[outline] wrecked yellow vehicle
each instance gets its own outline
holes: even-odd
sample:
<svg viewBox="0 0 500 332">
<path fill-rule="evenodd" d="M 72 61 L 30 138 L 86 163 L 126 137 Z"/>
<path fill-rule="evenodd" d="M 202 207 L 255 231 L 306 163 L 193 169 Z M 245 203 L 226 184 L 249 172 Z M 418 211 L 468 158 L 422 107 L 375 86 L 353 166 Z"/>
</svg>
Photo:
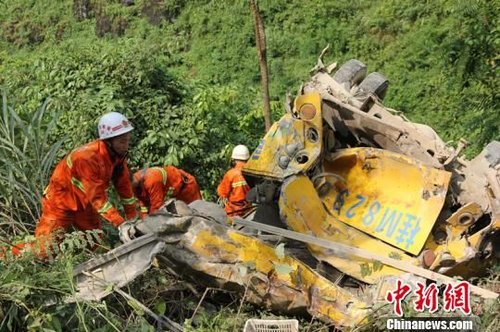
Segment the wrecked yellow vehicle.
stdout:
<svg viewBox="0 0 500 332">
<path fill-rule="evenodd" d="M 222 208 L 213 203 L 198 201 L 187 206 L 181 202 L 169 202 L 156 214 L 136 225 L 137 232 L 145 235 L 75 268 L 79 299 L 98 300 L 110 293 L 114 287 L 122 287 L 146 270 L 156 257 L 162 267 L 179 277 L 205 286 L 238 292 L 245 301 L 277 311 L 292 314 L 305 312 L 340 327 L 357 325 L 367 317 L 377 303 L 384 301 L 387 290 L 399 278 L 409 281 L 434 280 L 440 282 L 453 282 L 448 276 L 470 277 L 483 272 L 499 253 L 500 201 L 500 142 L 492 142 L 474 160 L 466 161 L 459 156 L 462 145 L 455 148 L 446 145 L 430 127 L 410 122 L 381 104 L 389 82 L 379 73 L 367 74 L 366 65 L 352 59 L 337 70 L 335 66 L 324 67 L 319 60 L 316 75 L 301 87 L 296 97 L 286 103 L 286 114 L 272 126 L 253 153 L 244 169 L 244 175 L 253 188 L 247 197 L 257 205 L 257 211 L 244 219 L 227 217 Z M 472 286 L 471 292 L 486 298 L 496 298 L 498 294 Z M 171 322 L 168 330 L 182 330 L 179 326 Z"/>
<path fill-rule="evenodd" d="M 455 149 L 446 145 L 430 127 L 409 122 L 381 104 L 388 82 L 380 73 L 366 74 L 366 66 L 357 60 L 351 60 L 332 75 L 323 67 L 309 82 L 302 86 L 297 97 L 287 108 L 287 113 L 273 125 L 251 157 L 244 170 L 245 176 L 256 186 L 254 200 L 269 205 L 278 202 L 280 219 L 292 230 L 371 251 L 447 275 L 469 277 L 485 271 L 484 267 L 499 251 L 498 245 L 500 221 L 500 141 L 489 144 L 481 154 L 471 161 L 464 160 L 458 156 L 463 145 Z M 376 283 L 382 276 L 400 274 L 404 271 L 352 256 L 336 257 L 328 254 L 327 250 L 310 246 L 310 250 L 319 261 L 327 263 L 338 272 L 370 284 Z"/>
</svg>

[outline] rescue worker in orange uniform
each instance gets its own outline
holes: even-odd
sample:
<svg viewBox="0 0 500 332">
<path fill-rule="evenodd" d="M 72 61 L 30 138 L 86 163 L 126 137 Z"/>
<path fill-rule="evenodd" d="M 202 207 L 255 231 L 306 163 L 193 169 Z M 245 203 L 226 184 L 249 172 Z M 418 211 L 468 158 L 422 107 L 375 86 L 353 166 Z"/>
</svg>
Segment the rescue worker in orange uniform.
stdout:
<svg viewBox="0 0 500 332">
<path fill-rule="evenodd" d="M 250 157 L 248 148 L 244 145 L 238 145 L 233 149 L 231 159 L 232 159 L 231 164 L 232 168 L 226 173 L 217 188 L 217 192 L 220 199 L 224 204 L 224 208 L 228 216 L 242 216 L 248 211 L 252 204 L 246 200 L 246 195 L 250 190 L 250 188 L 242 174 L 242 169 Z"/>
<path fill-rule="evenodd" d="M 169 165 L 164 167 L 157 167 L 145 168 L 133 174 L 132 185 L 135 196 L 138 198 L 141 208 L 141 217 L 143 218 L 149 214 L 151 214 L 158 210 L 168 198 L 175 198 L 183 201 L 188 204 L 196 200 L 201 200 L 202 198 L 198 184 L 194 176 L 181 169 Z"/>
<path fill-rule="evenodd" d="M 126 160 L 133 127 L 124 115 L 116 112 L 110 112 L 101 117 L 98 124 L 99 139 L 82 146 L 69 153 L 56 167 L 44 192 L 42 200 L 42 214 L 35 230 L 36 242 L 17 245 L 12 251 L 14 255 L 19 254 L 21 249 L 27 245 L 33 246 L 37 245 L 41 256 L 45 256 L 46 245 L 53 241 L 59 242 L 62 233 L 66 232 L 72 227 L 82 231 L 98 229 L 102 228 L 100 217 L 119 229 L 121 241 L 129 241 L 131 226 L 113 205 L 109 201 L 107 190 L 112 182 L 120 198 L 128 221 L 137 217 L 137 200 L 133 194 Z"/>
</svg>

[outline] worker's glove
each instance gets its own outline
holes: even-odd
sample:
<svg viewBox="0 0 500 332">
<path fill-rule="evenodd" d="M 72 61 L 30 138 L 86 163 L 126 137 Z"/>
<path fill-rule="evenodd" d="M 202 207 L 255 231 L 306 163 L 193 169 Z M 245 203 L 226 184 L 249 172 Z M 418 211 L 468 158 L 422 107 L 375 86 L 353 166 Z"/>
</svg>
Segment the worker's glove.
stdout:
<svg viewBox="0 0 500 332">
<path fill-rule="evenodd" d="M 228 199 L 224 197 L 219 197 L 217 201 L 217 202 L 220 206 L 225 207 L 226 203 L 227 205 Z"/>
<path fill-rule="evenodd" d="M 123 223 L 118 227 L 119 233 L 119 237 L 122 242 L 125 243 L 132 241 L 132 239 L 134 239 L 137 232 L 135 225 L 137 219 L 132 219 L 134 220 L 129 220 Z"/>
</svg>

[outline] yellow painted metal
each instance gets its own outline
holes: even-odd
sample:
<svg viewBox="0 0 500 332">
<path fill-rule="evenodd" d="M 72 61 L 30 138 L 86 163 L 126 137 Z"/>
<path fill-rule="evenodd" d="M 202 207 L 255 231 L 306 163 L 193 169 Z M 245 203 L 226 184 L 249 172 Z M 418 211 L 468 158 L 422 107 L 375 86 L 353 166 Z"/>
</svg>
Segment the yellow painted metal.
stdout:
<svg viewBox="0 0 500 332">
<path fill-rule="evenodd" d="M 480 205 L 474 202 L 471 202 L 461 207 L 446 220 L 447 225 L 447 229 L 452 239 L 456 238 L 461 237 L 462 233 L 466 231 L 477 219 L 483 215 L 483 212 Z"/>
<path fill-rule="evenodd" d="M 424 247 L 433 251 L 436 257 L 435 261 L 430 269 L 438 269 L 441 267 L 440 260 L 444 252 L 448 254 L 455 260 L 454 266 L 449 270 L 443 273 L 449 275 L 474 276 L 484 268 L 476 264 L 475 271 L 471 271 L 471 262 L 479 250 L 488 231 L 486 229 L 469 236 L 463 236 L 463 234 L 476 220 L 484 214 L 479 204 L 472 202 L 461 207 L 446 220 L 441 226 L 441 231 L 447 234 L 447 240 L 437 244 L 431 235 L 428 239 Z M 489 231 L 495 230 L 495 223 L 493 220 L 490 227 L 488 227 Z M 483 260 L 482 264 L 488 265 L 490 263 Z"/>
<path fill-rule="evenodd" d="M 326 176 L 333 173 L 338 179 L 322 192 L 322 200 L 329 213 L 334 217 L 345 223 L 361 230 L 392 245 L 415 255 L 419 254 L 443 206 L 451 173 L 426 166 L 411 158 L 385 150 L 370 148 L 354 148 L 339 151 L 326 160 L 323 164 Z"/>
<path fill-rule="evenodd" d="M 468 237 L 453 238 L 445 242 L 446 243 L 437 244 L 429 239 L 427 242 L 425 247 L 433 251 L 436 257 L 435 261 L 430 268 L 430 269 L 439 271 L 443 266 L 441 263 L 444 253 L 448 254 L 454 259 L 453 263 L 444 264 L 445 270 L 440 272 L 446 275 L 453 276 L 458 275 L 466 279 L 482 275 L 486 267 L 490 266 L 491 260 L 477 259 L 477 253 L 484 239 L 484 235 L 482 232 L 478 232 Z"/>
<path fill-rule="evenodd" d="M 244 174 L 268 178 L 281 181 L 288 176 L 306 171 L 314 165 L 320 155 L 322 146 L 323 126 L 321 114 L 321 99 L 319 93 L 313 93 L 300 96 L 296 98 L 294 110 L 293 114 L 286 114 L 277 122 L 275 122 L 253 153 L 243 169 Z M 311 105 L 317 110 L 315 116 L 309 120 L 303 120 L 299 118 L 298 110 L 305 104 Z"/>
<path fill-rule="evenodd" d="M 420 260 L 407 254 L 402 250 L 391 246 L 347 224 L 340 221 L 326 211 L 322 200 L 310 179 L 303 175 L 291 176 L 284 182 L 279 202 L 280 211 L 289 228 L 300 233 L 309 234 L 325 239 L 374 252 L 395 259 L 399 259 L 414 265 L 420 265 Z M 376 283 L 383 277 L 389 275 L 401 275 L 402 271 L 371 260 L 361 259 L 353 255 L 337 256 L 331 255 L 328 249 L 318 246 L 308 245 L 310 251 L 318 260 L 326 262 L 343 272 L 355 278 L 368 283 Z"/>
<path fill-rule="evenodd" d="M 277 254 L 276 249 L 262 242 L 256 238 L 230 230 L 223 233 L 218 233 L 216 228 L 212 227 L 195 233 L 190 248 L 197 259 L 191 267 L 197 270 L 209 274 L 225 282 L 234 282 L 248 287 L 250 283 L 252 288 L 257 288 L 255 295 L 248 291 L 249 300 L 254 303 L 277 301 L 284 304 L 281 310 L 285 310 L 286 305 L 290 308 L 297 306 L 304 306 L 312 314 L 316 316 L 322 316 L 338 325 L 345 326 L 353 326 L 359 323 L 369 312 L 369 304 L 363 301 L 344 289 L 321 276 L 304 264 L 290 256 Z M 256 275 L 265 276 L 268 280 L 260 284 L 252 278 Z M 235 270 L 236 265 L 241 268 Z M 240 269 L 245 266 L 249 269 Z"/>
</svg>

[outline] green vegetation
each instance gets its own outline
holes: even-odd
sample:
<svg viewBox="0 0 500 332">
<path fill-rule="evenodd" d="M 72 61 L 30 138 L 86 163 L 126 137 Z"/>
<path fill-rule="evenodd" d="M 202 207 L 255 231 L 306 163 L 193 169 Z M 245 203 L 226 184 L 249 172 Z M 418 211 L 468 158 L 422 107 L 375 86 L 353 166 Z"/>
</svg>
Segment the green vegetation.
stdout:
<svg viewBox="0 0 500 332">
<path fill-rule="evenodd" d="M 95 138 L 97 117 L 105 112 L 115 110 L 125 113 L 136 127 L 130 161 L 132 168 L 169 163 L 177 165 L 196 175 L 206 198 L 214 198 L 215 187 L 228 165 L 229 152 L 235 144 L 243 143 L 255 148 L 264 131 L 258 66 L 251 13 L 247 1 L 187 0 L 138 0 L 128 7 L 120 1 L 90 0 L 0 0 L 0 85 L 2 92 L 0 127 L 0 244 L 11 243 L 32 231 L 39 214 L 41 193 L 56 162 L 71 149 Z M 385 102 L 389 107 L 403 111 L 410 119 L 430 125 L 446 140 L 456 141 L 462 136 L 470 142 L 469 156 L 478 153 L 487 142 L 500 137 L 499 90 L 500 2 L 487 0 L 383 1 L 355 0 L 322 1 L 274 0 L 259 3 L 266 30 L 273 116 L 276 120 L 283 112 L 282 104 L 287 90 L 293 93 L 308 76 L 322 49 L 331 44 L 324 61 L 341 63 L 354 57 L 368 64 L 369 70 L 383 73 L 391 83 Z M 83 331 L 106 330 L 154 330 L 143 314 L 121 298 L 114 298 L 98 304 L 62 305 L 59 300 L 72 294 L 71 266 L 93 254 L 87 252 L 76 255 L 69 249 L 48 266 L 30 258 L 8 263 L 0 262 L 0 330 L 61 331 L 61 327 Z M 239 303 L 220 311 L 214 319 L 189 320 L 186 326 L 206 331 L 241 329 L 241 315 L 231 321 L 227 318 L 238 309 Z M 165 310 L 165 305 L 143 294 L 154 282 L 164 285 L 170 281 L 159 281 L 157 272 L 145 282 L 138 281 L 131 286 L 131 293 L 144 295 L 139 299 L 149 306 Z M 177 318 L 188 319 L 190 314 L 176 312 Z"/>
<path fill-rule="evenodd" d="M 22 119 L 8 104 L 7 97 L 3 94 L 0 122 L 0 160 L 2 164 L 0 175 L 0 215 L 2 219 L 2 236 L 8 238 L 14 235 L 26 233 L 29 227 L 40 214 L 40 205 L 43 189 L 46 186 L 59 150 L 63 141 L 62 139 L 50 145 L 48 139 L 52 129 L 55 125 L 56 117 L 46 124 L 44 115 L 47 110 L 47 102 L 42 104 L 28 119 Z"/>
</svg>

